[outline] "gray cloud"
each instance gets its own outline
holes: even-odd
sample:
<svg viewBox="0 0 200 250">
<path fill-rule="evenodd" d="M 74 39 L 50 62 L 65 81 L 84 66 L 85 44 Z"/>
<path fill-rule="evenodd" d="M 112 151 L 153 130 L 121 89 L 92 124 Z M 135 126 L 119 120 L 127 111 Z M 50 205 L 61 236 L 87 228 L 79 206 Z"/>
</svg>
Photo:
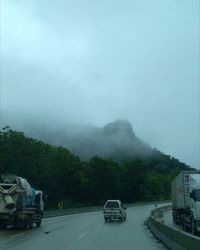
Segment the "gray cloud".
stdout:
<svg viewBox="0 0 200 250">
<path fill-rule="evenodd" d="M 80 124 L 89 124 L 100 126 L 118 118 L 127 119 L 131 122 L 137 135 L 152 146 L 174 156 L 187 163 L 200 168 L 200 136 L 199 129 L 200 125 L 199 62 L 199 1 L 174 0 L 166 1 L 153 0 L 117 1 L 101 1 L 83 0 L 70 1 L 8 0 L 1 0 L 1 108 L 3 112 L 1 118 L 3 124 L 9 121 L 16 124 L 27 115 L 44 122 L 48 119 L 50 121 L 70 122 Z"/>
</svg>

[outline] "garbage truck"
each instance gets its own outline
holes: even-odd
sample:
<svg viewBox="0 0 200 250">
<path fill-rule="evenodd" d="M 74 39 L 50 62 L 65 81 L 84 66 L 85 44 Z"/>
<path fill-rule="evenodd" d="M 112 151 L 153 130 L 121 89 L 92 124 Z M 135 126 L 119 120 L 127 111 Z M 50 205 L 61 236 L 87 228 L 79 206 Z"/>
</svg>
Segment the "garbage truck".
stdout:
<svg viewBox="0 0 200 250">
<path fill-rule="evenodd" d="M 193 235 L 200 231 L 200 171 L 181 171 L 172 182 L 171 185 L 172 207 L 172 213 L 173 221 L 175 224 L 179 224 L 183 226 L 182 227 L 184 231 L 191 231 Z"/>
<path fill-rule="evenodd" d="M 2 175 L 0 185 L 0 228 L 5 228 L 8 226 L 18 227 L 22 227 L 28 229 L 32 228 L 35 223 L 38 228 L 41 224 L 44 208 L 43 196 L 43 192 L 39 190 L 32 188 L 28 181 L 24 178 L 10 175 Z"/>
</svg>

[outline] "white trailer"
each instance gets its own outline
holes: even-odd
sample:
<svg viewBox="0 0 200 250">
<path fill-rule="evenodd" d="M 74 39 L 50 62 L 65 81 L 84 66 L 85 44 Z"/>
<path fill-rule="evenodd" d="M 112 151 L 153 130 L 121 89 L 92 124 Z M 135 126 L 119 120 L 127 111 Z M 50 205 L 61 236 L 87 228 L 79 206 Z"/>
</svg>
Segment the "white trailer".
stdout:
<svg viewBox="0 0 200 250">
<path fill-rule="evenodd" d="M 179 173 L 179 175 L 172 181 L 171 186 L 172 206 L 172 210 L 173 222 L 176 224 L 181 224 L 184 231 L 190 230 L 194 235 L 198 230 L 200 233 L 200 171 L 183 171 Z"/>
</svg>

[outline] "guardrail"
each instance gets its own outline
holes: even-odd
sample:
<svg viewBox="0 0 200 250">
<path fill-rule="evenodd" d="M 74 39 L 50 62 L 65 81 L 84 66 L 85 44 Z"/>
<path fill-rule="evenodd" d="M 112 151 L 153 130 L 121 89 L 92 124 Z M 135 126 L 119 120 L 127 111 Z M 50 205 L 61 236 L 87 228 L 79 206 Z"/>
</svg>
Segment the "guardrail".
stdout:
<svg viewBox="0 0 200 250">
<path fill-rule="evenodd" d="M 45 210 L 44 212 L 44 216 L 42 217 L 46 218 L 50 217 L 66 215 L 80 213 L 93 212 L 97 211 L 101 211 L 103 210 L 103 206 L 92 206 L 90 207 L 83 207 L 77 208 L 59 209 Z M 152 202 L 153 201 L 149 202 L 139 202 L 135 203 L 127 204 L 127 207 L 141 206 L 143 205 L 164 203 L 168 203 L 171 201 L 158 201 Z"/>
<path fill-rule="evenodd" d="M 200 238 L 180 231 L 168 225 L 165 225 L 163 216 L 164 212 L 171 210 L 171 206 L 166 206 L 159 208 L 155 209 L 152 211 L 148 221 L 149 227 L 152 233 L 168 247 L 173 250 L 200 250 Z"/>
<path fill-rule="evenodd" d="M 76 208 L 62 209 L 48 210 L 44 211 L 44 215 L 43 218 L 53 217 L 66 215 L 80 213 L 92 212 L 101 211 L 102 209 L 103 208 L 99 206 L 96 206 L 92 207 L 86 207 Z"/>
</svg>

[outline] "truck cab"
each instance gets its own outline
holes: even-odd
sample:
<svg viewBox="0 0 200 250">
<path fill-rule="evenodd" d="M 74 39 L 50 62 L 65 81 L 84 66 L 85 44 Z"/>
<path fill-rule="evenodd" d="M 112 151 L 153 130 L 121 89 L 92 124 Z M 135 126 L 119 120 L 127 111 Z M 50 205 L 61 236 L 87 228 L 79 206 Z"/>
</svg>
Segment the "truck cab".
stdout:
<svg viewBox="0 0 200 250">
<path fill-rule="evenodd" d="M 193 212 L 195 218 L 200 218 L 200 188 L 198 189 L 193 189 L 191 193 L 190 192 L 191 205 Z"/>
</svg>

